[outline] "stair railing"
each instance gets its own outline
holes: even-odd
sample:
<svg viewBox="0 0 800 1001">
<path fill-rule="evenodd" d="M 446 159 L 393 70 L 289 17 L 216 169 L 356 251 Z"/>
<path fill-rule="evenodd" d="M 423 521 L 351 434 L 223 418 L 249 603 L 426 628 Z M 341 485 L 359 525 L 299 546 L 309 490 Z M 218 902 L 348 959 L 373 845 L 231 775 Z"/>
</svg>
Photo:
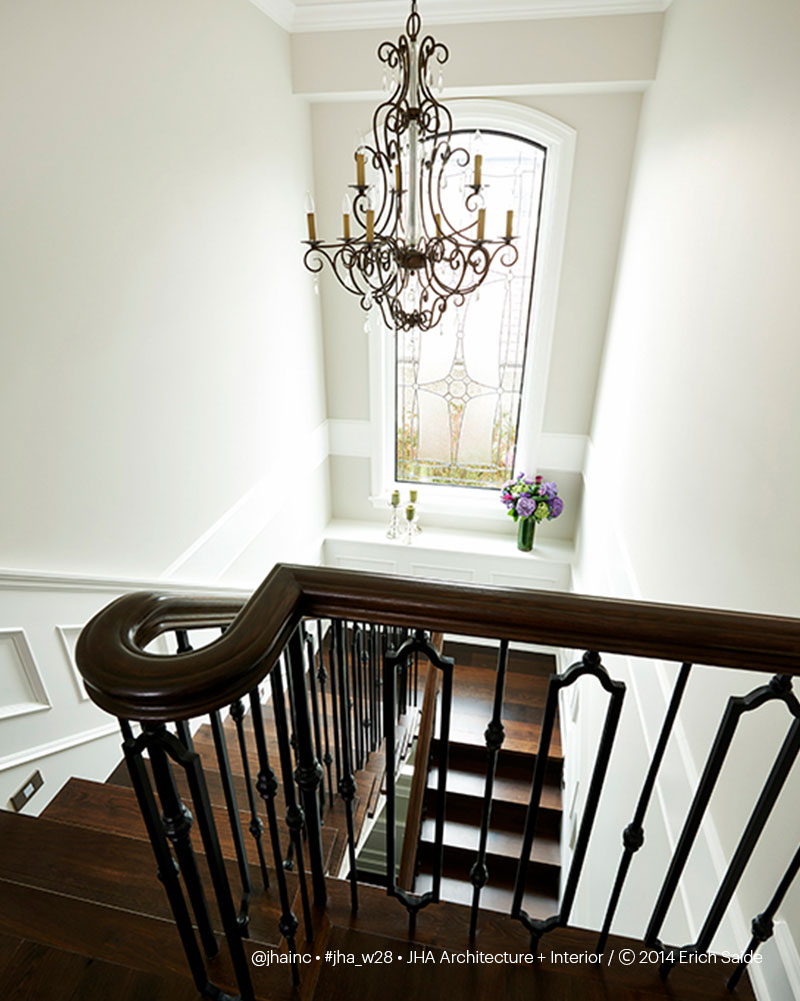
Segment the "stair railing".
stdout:
<svg viewBox="0 0 800 1001">
<path fill-rule="evenodd" d="M 277 795 L 282 792 L 307 942 L 313 941 L 316 909 L 325 908 L 327 894 L 321 832 L 325 765 L 331 804 L 333 779 L 346 808 L 352 910 L 359 908 L 353 810 L 357 787 L 354 771 L 384 740 L 389 786 L 396 715 L 416 697 L 418 659 L 424 655 L 442 679 L 433 887 L 418 898 L 395 885 L 393 822 L 387 823 L 387 890 L 405 905 L 413 919 L 421 908 L 440 899 L 453 662 L 429 643 L 433 632 L 492 638 L 500 642 L 495 702 L 486 735 L 486 785 L 479 849 L 471 874 L 474 890 L 470 939 L 474 939 L 482 888 L 491 877 L 486 865 L 486 838 L 490 823 L 494 770 L 503 741 L 502 711 L 508 644 L 518 642 L 587 650 L 580 662 L 550 679 L 537 761 L 534 769 L 511 914 L 527 927 L 534 946 L 542 935 L 568 923 L 604 785 L 626 688 L 609 676 L 600 651 L 682 664 L 632 821 L 622 833 L 622 852 L 598 945 L 605 945 L 633 856 L 643 842 L 645 815 L 693 663 L 772 673 L 770 682 L 729 700 L 643 940 L 662 949 L 659 934 L 741 717 L 770 702 L 782 702 L 791 717 L 786 736 L 695 943 L 684 948 L 699 954 L 707 951 L 800 749 L 800 708 L 790 681 L 799 670 L 800 620 L 544 592 L 475 587 L 339 570 L 278 565 L 247 603 L 151 594 L 126 595 L 95 616 L 79 637 L 76 659 L 91 699 L 121 720 L 124 753 L 157 864 L 197 988 L 208 998 L 225 999 L 234 988 L 243 1001 L 255 1001 L 256 993 L 244 941 L 248 933 L 248 909 L 256 891 L 249 869 L 219 713 L 230 707 L 246 779 L 255 768 L 255 788 L 266 815 L 276 885 L 270 888 L 257 800 L 248 794 L 249 829 L 258 853 L 264 891 L 277 892 L 281 914 L 279 926 L 292 959 L 292 976 L 299 981 L 296 947 L 299 926 L 285 866 L 284 835 L 277 822 Z M 608 692 L 608 710 L 573 856 L 557 912 L 548 918 L 530 917 L 524 907 L 526 881 L 560 690 L 586 680 Z M 199 755 L 194 751 L 190 720 L 209 716 L 231 825 L 242 897 L 236 907 Z M 751 946 L 770 937 L 774 914 L 800 867 L 800 853 L 794 854 L 763 912 L 754 919 Z M 217 929 L 221 925 L 232 965 L 222 988 L 210 981 L 206 959 L 217 954 Z M 147 652 L 148 643 L 170 631 L 178 636 L 178 652 L 168 657 Z M 190 632 L 211 627 L 223 630 L 218 640 L 191 650 Z M 210 879 L 205 883 L 191 842 L 196 819 Z M 267 731 L 259 686 L 268 678 L 274 728 Z M 304 621 L 316 622 L 317 648 L 314 652 Z M 277 749 L 278 778 L 270 760 L 270 740 Z M 743 973 L 745 960 L 731 975 L 732 988 Z M 333 753 L 328 742 L 328 717 L 333 728 Z M 194 815 L 181 797 L 187 788 Z M 208 908 L 207 890 L 212 891 L 216 908 Z M 387 797 L 387 814 L 394 810 L 394 795 Z"/>
</svg>

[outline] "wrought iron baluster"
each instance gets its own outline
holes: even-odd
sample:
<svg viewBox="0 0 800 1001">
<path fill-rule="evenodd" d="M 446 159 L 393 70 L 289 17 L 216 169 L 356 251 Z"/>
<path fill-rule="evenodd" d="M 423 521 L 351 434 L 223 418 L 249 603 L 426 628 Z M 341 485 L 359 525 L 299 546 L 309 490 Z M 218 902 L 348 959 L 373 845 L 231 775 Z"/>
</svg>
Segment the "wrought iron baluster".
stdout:
<svg viewBox="0 0 800 1001">
<path fill-rule="evenodd" d="M 798 848 L 766 909 L 754 918 L 751 926 L 752 936 L 749 943 L 727 985 L 729 990 L 734 990 L 746 968 L 748 962 L 745 957 L 752 957 L 761 945 L 774 935 L 774 917 L 786 894 L 800 871 L 800 848 Z"/>
<path fill-rule="evenodd" d="M 202 883 L 192 845 L 190 832 L 193 825 L 193 815 L 180 798 L 168 758 L 163 745 L 169 735 L 163 723 L 148 724 L 144 726 L 152 770 L 162 808 L 162 822 L 164 830 L 173 847 L 192 907 L 202 943 L 207 956 L 212 957 L 217 954 L 218 948 L 212 927 Z"/>
<path fill-rule="evenodd" d="M 249 807 L 251 817 L 248 829 L 254 840 L 256 846 L 264 887 L 268 888 L 269 880 L 262 842 L 263 824 L 258 814 L 253 788 L 244 724 L 245 706 L 241 699 L 237 699 L 230 707 L 230 713 L 235 725 Z"/>
<path fill-rule="evenodd" d="M 187 750 L 169 734 L 163 737 L 164 746 L 174 760 L 184 768 L 196 813 L 206 858 L 227 943 L 240 994 L 241 1001 L 255 1001 L 248 960 L 242 944 L 241 929 L 233 900 L 199 756 Z M 150 751 L 152 760 L 153 747 Z"/>
<path fill-rule="evenodd" d="M 487 750 L 487 766 L 479 844 L 477 858 L 470 871 L 470 880 L 473 886 L 469 937 L 470 943 L 474 943 L 476 931 L 481 892 L 488 880 L 488 871 L 486 863 L 486 852 L 498 755 L 504 741 L 505 733 L 502 721 L 502 710 L 505 687 L 508 653 L 508 640 L 502 640 L 499 648 L 492 717 L 485 731 L 485 739 Z M 417 667 L 417 655 L 415 651 L 415 680 Z"/>
<path fill-rule="evenodd" d="M 771 683 L 780 690 L 779 698 L 783 698 L 794 718 L 775 760 L 707 915 L 696 942 L 687 949 L 694 954 L 703 954 L 707 952 L 763 830 L 800 750 L 800 705 L 791 693 L 791 679 L 786 676 L 776 676 Z M 666 963 L 662 965 L 662 976 L 667 976 L 674 964 Z"/>
<path fill-rule="evenodd" d="M 755 710 L 767 702 L 777 699 L 787 701 L 793 713 L 797 714 L 797 701 L 791 693 L 791 680 L 785 676 L 775 676 L 768 684 L 758 687 L 745 696 L 731 697 L 728 701 L 675 850 L 648 925 L 644 940 L 648 948 L 662 947 L 658 937 L 684 868 L 740 720 L 745 713 Z"/>
<path fill-rule="evenodd" d="M 119 720 L 124 738 L 123 749 L 132 784 L 155 856 L 158 877 L 164 886 L 196 988 L 205 997 L 212 986 L 208 979 L 204 960 L 196 939 L 191 917 L 181 889 L 177 865 L 173 858 L 168 845 L 148 773 L 141 753 L 146 741 L 145 733 L 135 738 L 128 720 Z"/>
<path fill-rule="evenodd" d="M 315 661 L 313 647 L 313 641 L 310 635 L 303 628 L 303 636 L 306 655 L 308 683 L 312 714 L 314 745 L 316 760 L 321 764 L 323 757 L 319 713 L 319 707 L 315 671 Z M 318 784 L 319 808 L 320 819 L 323 815 L 325 807 L 325 781 L 324 770 L 320 768 L 320 779 Z"/>
<path fill-rule="evenodd" d="M 345 804 L 349 859 L 350 867 L 351 909 L 354 914 L 358 909 L 357 868 L 353 810 L 353 802 L 357 789 L 351 763 L 351 740 L 349 730 L 350 715 L 349 710 L 349 695 L 347 679 L 347 647 L 343 633 L 344 626 L 341 620 L 335 620 L 333 624 L 335 641 L 336 659 L 335 669 L 338 673 L 340 697 L 339 703 L 340 711 L 342 772 L 339 784 L 339 792 Z"/>
<path fill-rule="evenodd" d="M 658 740 L 637 804 L 632 820 L 623 833 L 623 850 L 596 951 L 601 954 L 604 950 L 611 926 L 633 856 L 644 845 L 644 833 L 643 824 L 658 774 L 681 702 L 691 669 L 691 665 L 685 662 L 680 669 L 662 725 Z"/>
<path fill-rule="evenodd" d="M 242 895 L 239 914 L 239 922 L 242 927 L 242 934 L 247 938 L 248 930 L 248 914 L 249 902 L 252 891 L 252 883 L 249 865 L 246 855 L 237 801 L 233 784 L 226 741 L 220 713 L 217 711 L 210 716 L 212 733 L 221 781 L 242 884 Z M 262 872 L 265 890 L 270 885 L 262 855 L 260 859 L 262 863 Z"/>
<path fill-rule="evenodd" d="M 252 717 L 259 763 L 259 771 L 256 787 L 266 807 L 275 871 L 282 911 L 279 923 L 279 930 L 286 940 L 291 958 L 292 976 L 296 986 L 299 982 L 299 974 L 296 959 L 296 936 L 298 921 L 291 909 L 285 872 L 283 866 L 283 856 L 275 804 L 275 799 L 278 789 L 278 783 L 275 773 L 270 764 L 265 736 L 263 714 L 258 691 L 257 690 L 250 695 Z"/>
<path fill-rule="evenodd" d="M 361 637 L 359 624 L 354 621 L 350 648 L 351 660 L 351 672 L 354 709 L 353 710 L 353 721 L 357 770 L 363 770 L 365 761 L 364 748 L 363 707 L 361 695 Z"/>
<path fill-rule="evenodd" d="M 329 624 L 330 645 L 329 650 L 329 672 L 333 727 L 335 763 L 337 790 L 341 787 L 342 771 L 341 759 L 342 755 L 342 739 L 339 732 L 339 724 L 341 712 L 340 707 L 341 699 L 337 697 L 338 680 L 337 668 L 339 657 L 337 644 L 340 631 L 336 629 L 335 621 L 331 620 Z"/>
<path fill-rule="evenodd" d="M 292 770 L 292 758 L 285 701 L 280 666 L 276 664 L 270 675 L 273 700 L 273 709 L 286 805 L 286 824 L 290 831 L 291 841 L 296 859 L 306 934 L 306 940 L 310 942 L 313 938 L 313 927 L 311 917 L 303 854 L 302 835 L 304 824 L 303 808 L 296 802 Z"/>
<path fill-rule="evenodd" d="M 294 776 L 301 794 L 315 905 L 324 906 L 327 898 L 321 837 L 321 818 L 317 791 L 323 776 L 323 769 L 315 753 L 305 680 L 306 670 L 302 627 L 298 626 L 290 638 L 288 645 L 289 672 L 292 678 L 295 695 L 297 750 L 297 765 Z M 313 670 L 309 673 L 313 679 Z"/>
<path fill-rule="evenodd" d="M 522 849 L 517 870 L 511 916 L 518 918 L 531 934 L 530 951 L 535 952 L 541 936 L 557 927 L 567 925 L 584 861 L 616 733 L 625 693 L 625 683 L 612 680 L 603 666 L 598 652 L 586 651 L 581 662 L 573 665 L 562 675 L 552 675 L 549 683 L 546 703 L 524 831 Z M 522 909 L 522 904 L 539 806 L 541 799 L 560 690 L 573 684 L 586 675 L 594 676 L 610 697 L 603 728 L 577 839 L 558 914 L 543 919 L 533 919 Z"/>
<path fill-rule="evenodd" d="M 317 623 L 318 653 L 318 666 L 317 676 L 321 698 L 321 710 L 323 726 L 324 746 L 324 755 L 323 760 L 327 774 L 327 783 L 329 806 L 333 808 L 333 783 L 331 769 L 333 759 L 330 749 L 328 720 L 325 691 L 328 678 L 328 673 L 325 667 L 322 638 L 321 622 L 318 618 Z"/>
</svg>

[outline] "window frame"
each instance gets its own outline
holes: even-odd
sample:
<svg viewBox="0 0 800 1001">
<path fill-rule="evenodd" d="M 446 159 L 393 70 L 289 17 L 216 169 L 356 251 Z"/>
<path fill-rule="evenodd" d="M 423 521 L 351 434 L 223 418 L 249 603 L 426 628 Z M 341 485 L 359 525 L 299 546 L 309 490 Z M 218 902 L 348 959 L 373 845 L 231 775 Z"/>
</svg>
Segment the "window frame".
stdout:
<svg viewBox="0 0 800 1001">
<path fill-rule="evenodd" d="M 576 130 L 551 116 L 527 106 L 491 99 L 455 99 L 447 102 L 453 116 L 453 130 L 476 129 L 506 133 L 544 146 L 546 153 L 536 264 L 520 410 L 516 456 L 516 467 L 532 473 L 537 467 L 549 376 L 549 368 L 568 213 L 576 137 Z M 393 489 L 417 489 L 421 504 L 426 511 L 473 517 L 499 513 L 496 490 L 440 484 L 397 482 L 395 478 L 395 345 L 373 310 L 369 312 L 367 325 L 370 379 L 371 471 L 371 498 L 374 507 L 386 507 Z"/>
</svg>

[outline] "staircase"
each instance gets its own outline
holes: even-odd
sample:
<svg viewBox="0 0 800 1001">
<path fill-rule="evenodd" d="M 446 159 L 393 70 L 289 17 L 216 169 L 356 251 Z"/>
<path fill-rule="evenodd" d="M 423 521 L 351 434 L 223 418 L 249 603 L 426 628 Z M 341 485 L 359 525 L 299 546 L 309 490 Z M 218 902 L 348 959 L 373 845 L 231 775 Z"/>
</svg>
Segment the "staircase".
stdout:
<svg viewBox="0 0 800 1001">
<path fill-rule="evenodd" d="M 449 748 L 442 898 L 469 905 L 474 892 L 468 875 L 478 849 L 485 788 L 486 754 L 485 729 L 491 715 L 495 688 L 497 653 L 489 647 L 447 641 L 443 653 L 455 660 L 453 715 Z M 489 879 L 481 894 L 482 909 L 510 913 L 514 880 L 522 845 L 522 837 L 549 677 L 555 670 L 554 657 L 514 651 L 510 652 L 503 705 L 504 742 L 498 758 L 486 857 Z M 561 794 L 562 751 L 557 727 L 549 750 L 547 775 L 523 904 L 529 914 L 543 918 L 557 912 L 560 875 Z M 438 780 L 438 744 L 434 740 L 426 800 L 427 816 L 422 825 L 416 893 L 430 888 L 434 856 L 434 827 L 435 793 Z"/>
<path fill-rule="evenodd" d="M 277 566 L 244 608 L 231 600 L 126 594 L 85 627 L 76 649 L 79 666 L 93 699 L 121 720 L 126 764 L 105 785 L 73 778 L 38 819 L 0 812 L 0 995 L 5 1001 L 322 1001 L 357 996 L 363 1001 L 458 996 L 575 1001 L 754 999 L 745 961 L 735 971 L 707 951 L 800 745 L 800 703 L 792 692 L 800 621 L 573 596 L 490 590 L 322 568 Z M 602 960 L 597 934 L 569 924 L 627 687 L 607 671 L 601 651 L 682 662 L 650 762 L 644 762 L 635 816 L 623 831 L 625 850 L 608 859 L 608 928 L 612 923 L 693 662 L 777 673 L 764 686 L 732 694 L 641 941 L 602 933 Z M 658 938 L 740 716 L 771 702 L 781 703 L 790 720 L 783 746 L 695 944 L 683 948 L 699 961 L 663 964 Z M 432 746 L 432 769 L 418 772 L 415 815 L 426 797 L 417 892 L 441 876 L 442 899 L 404 893 L 388 865 L 386 889 L 357 883 L 350 860 L 386 773 L 387 791 L 396 771 L 383 767 L 380 724 L 392 733 L 387 750 L 404 747 L 414 715 L 407 708 L 417 655 L 429 659 L 441 683 L 440 713 L 452 704 L 447 773 L 444 747 Z M 567 879 L 559 879 L 560 777 L 562 767 L 556 708 L 561 689 L 590 679 L 607 697 L 603 728 Z M 491 708 L 494 678 L 510 644 L 548 644 L 586 651 L 570 669 L 547 683 L 550 660 L 513 655 Z M 333 628 L 335 648 L 327 666 L 339 699 L 320 713 L 310 668 L 315 659 L 308 624 Z M 771 920 L 800 867 L 794 855 L 777 889 L 768 887 L 747 955 L 769 937 Z M 429 640 L 437 632 L 499 638 L 498 653 L 451 645 L 443 657 Z M 320 753 L 318 716 L 332 724 L 338 718 L 338 794 L 331 796 L 329 755 Z M 487 881 L 477 910 L 468 878 L 479 831 L 487 837 Z M 180 646 L 186 631 L 221 627 L 221 639 L 195 651 Z M 179 653 L 155 657 L 146 651 L 153 638 L 171 630 L 179 640 Z M 433 788 L 439 777 L 448 787 L 439 830 L 433 834 Z M 307 835 L 289 854 L 290 829 L 298 836 L 295 790 L 300 790 Z M 491 827 L 485 826 L 485 790 L 494 777 Z M 287 943 L 295 942 L 298 978 L 293 986 Z M 167 721 L 198 718 L 198 731 Z M 259 689 L 267 680 L 273 696 L 265 707 Z M 217 727 L 218 711 L 231 706 L 232 717 Z M 533 765 L 533 809 L 525 808 Z M 516 869 L 514 917 L 507 912 Z M 620 965 L 621 950 L 630 950 L 632 965 Z M 145 720 L 137 737 L 128 720 Z M 319 762 L 328 758 L 323 790 Z"/>
</svg>

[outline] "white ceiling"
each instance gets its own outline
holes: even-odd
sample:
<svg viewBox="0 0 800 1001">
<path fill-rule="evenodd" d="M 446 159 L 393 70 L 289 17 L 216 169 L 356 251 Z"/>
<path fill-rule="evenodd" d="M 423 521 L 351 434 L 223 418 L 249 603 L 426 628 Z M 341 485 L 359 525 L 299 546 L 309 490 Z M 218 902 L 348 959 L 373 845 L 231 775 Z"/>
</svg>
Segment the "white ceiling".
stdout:
<svg viewBox="0 0 800 1001">
<path fill-rule="evenodd" d="M 418 8 L 426 25 L 440 24 L 518 20 L 524 19 L 663 12 L 672 0 L 419 0 Z M 410 9 L 410 0 L 252 0 L 252 2 L 288 31 L 299 32 L 364 28 L 402 28 Z"/>
</svg>

